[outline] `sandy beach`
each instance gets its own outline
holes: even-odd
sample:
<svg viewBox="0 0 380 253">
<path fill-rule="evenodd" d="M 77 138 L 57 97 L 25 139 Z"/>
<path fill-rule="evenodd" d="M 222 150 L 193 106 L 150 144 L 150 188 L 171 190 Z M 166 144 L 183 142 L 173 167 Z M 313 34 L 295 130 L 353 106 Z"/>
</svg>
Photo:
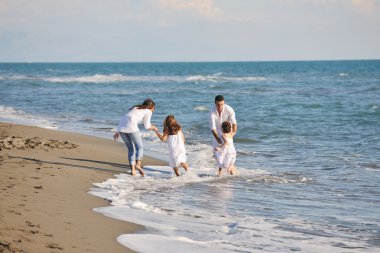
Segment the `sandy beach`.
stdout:
<svg viewBox="0 0 380 253">
<path fill-rule="evenodd" d="M 117 242 L 115 238 L 121 234 L 131 233 L 143 228 L 139 225 L 111 219 L 93 211 L 95 207 L 107 206 L 108 202 L 87 193 L 94 182 L 101 182 L 108 178 L 112 178 L 114 174 L 129 173 L 127 151 L 123 144 L 114 141 L 78 134 L 0 122 L 0 252 L 128 252 L 132 252 Z M 143 164 L 160 165 L 165 163 L 144 156 Z"/>
</svg>

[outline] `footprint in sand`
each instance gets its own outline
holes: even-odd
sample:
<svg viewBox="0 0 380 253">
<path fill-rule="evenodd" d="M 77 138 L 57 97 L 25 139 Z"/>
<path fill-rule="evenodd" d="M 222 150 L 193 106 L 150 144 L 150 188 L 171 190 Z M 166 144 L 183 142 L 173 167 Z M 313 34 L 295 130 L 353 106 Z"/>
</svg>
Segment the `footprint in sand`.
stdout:
<svg viewBox="0 0 380 253">
<path fill-rule="evenodd" d="M 39 228 L 40 228 L 40 225 L 38 224 L 36 225 L 29 221 L 26 221 L 27 226 L 34 228 L 34 227 Z"/>
<path fill-rule="evenodd" d="M 13 210 L 7 210 L 8 214 L 9 213 L 15 214 L 21 216 L 22 214 Z"/>
<path fill-rule="evenodd" d="M 21 251 L 20 251 L 16 248 L 14 244 L 11 243 L 3 240 L 0 240 L 0 252 L 23 252 Z"/>
<path fill-rule="evenodd" d="M 64 248 L 60 246 L 58 245 L 60 244 L 54 243 L 49 243 L 45 246 L 48 248 L 53 249 L 63 250 Z"/>
</svg>

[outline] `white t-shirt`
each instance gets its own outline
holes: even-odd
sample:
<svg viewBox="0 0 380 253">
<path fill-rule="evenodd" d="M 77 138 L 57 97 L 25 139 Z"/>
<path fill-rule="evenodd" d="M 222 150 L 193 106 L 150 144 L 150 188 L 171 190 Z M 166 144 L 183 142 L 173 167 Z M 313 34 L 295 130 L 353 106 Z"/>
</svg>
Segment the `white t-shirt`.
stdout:
<svg viewBox="0 0 380 253">
<path fill-rule="evenodd" d="M 119 125 L 117 129 L 118 132 L 129 133 L 131 133 L 139 131 L 138 124 L 143 121 L 145 129 L 149 129 L 151 126 L 150 120 L 152 115 L 152 111 L 149 109 L 139 109 L 135 107 L 129 111 L 126 115 L 124 115 L 120 121 Z"/>
</svg>

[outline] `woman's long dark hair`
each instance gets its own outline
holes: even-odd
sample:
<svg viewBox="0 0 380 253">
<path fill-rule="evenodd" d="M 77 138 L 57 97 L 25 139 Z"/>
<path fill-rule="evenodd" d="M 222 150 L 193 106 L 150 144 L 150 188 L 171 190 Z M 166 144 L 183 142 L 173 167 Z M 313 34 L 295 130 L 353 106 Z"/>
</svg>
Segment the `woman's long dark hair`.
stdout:
<svg viewBox="0 0 380 253">
<path fill-rule="evenodd" d="M 174 116 L 173 115 L 168 115 L 164 121 L 163 128 L 163 132 L 168 134 L 169 135 L 176 135 L 181 129 L 181 125 L 177 123 L 177 122 Z"/>
<path fill-rule="evenodd" d="M 133 108 L 137 107 L 137 109 L 151 109 L 155 107 L 155 102 L 151 99 L 146 99 L 142 104 L 138 105 L 136 105 L 130 108 L 129 110 L 133 109 Z"/>
</svg>

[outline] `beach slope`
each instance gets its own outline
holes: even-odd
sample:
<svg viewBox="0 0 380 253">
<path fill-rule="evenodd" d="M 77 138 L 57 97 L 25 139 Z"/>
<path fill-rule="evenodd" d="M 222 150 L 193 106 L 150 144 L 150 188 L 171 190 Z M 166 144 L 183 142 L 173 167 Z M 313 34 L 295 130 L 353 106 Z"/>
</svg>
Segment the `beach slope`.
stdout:
<svg viewBox="0 0 380 253">
<path fill-rule="evenodd" d="M 129 173 L 127 157 L 127 152 L 123 144 L 110 140 L 84 135 L 0 122 L 0 252 L 79 252 L 132 252 L 117 242 L 116 237 L 122 234 L 129 233 L 143 229 L 139 225 L 111 219 L 93 211 L 95 207 L 107 206 L 108 202 L 87 193 L 94 182 L 101 182 L 120 173 Z M 149 158 L 144 158 L 143 164 L 160 165 L 165 163 Z"/>
</svg>

